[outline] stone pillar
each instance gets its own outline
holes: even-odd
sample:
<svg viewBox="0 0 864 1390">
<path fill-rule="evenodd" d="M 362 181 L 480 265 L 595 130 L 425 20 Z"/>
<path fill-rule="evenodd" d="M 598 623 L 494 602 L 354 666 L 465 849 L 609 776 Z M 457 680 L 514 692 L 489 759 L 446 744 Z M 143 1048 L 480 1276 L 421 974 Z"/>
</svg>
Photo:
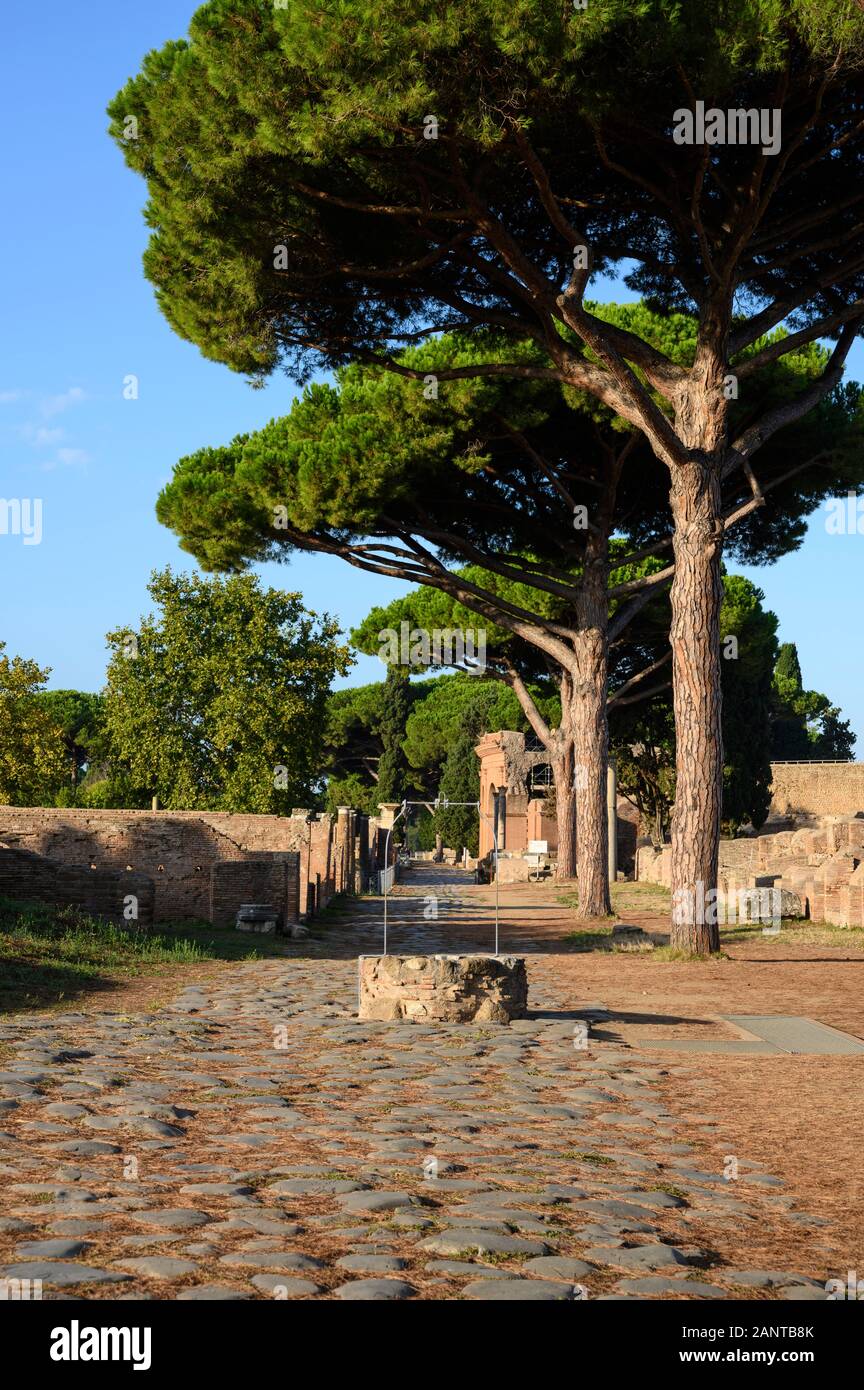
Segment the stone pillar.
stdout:
<svg viewBox="0 0 864 1390">
<path fill-rule="evenodd" d="M 390 862 L 393 862 L 394 854 L 394 836 L 392 832 L 396 815 L 400 808 L 401 803 L 379 803 L 378 832 L 379 839 L 378 846 L 378 857 L 381 862 L 381 867 L 388 867 L 383 861 L 387 839 L 387 832 L 391 831 L 389 842 Z"/>
<path fill-rule="evenodd" d="M 340 892 L 351 892 L 353 884 L 353 848 L 354 844 L 353 821 L 353 813 L 350 807 L 340 805 L 337 809 L 335 870 L 335 891 Z"/>
</svg>

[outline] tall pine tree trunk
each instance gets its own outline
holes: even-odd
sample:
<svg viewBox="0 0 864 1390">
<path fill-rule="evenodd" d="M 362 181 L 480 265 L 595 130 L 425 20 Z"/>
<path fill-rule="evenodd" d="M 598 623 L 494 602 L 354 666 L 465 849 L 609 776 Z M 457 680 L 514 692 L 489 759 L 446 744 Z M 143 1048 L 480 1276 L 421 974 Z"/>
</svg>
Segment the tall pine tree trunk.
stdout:
<svg viewBox="0 0 864 1390">
<path fill-rule="evenodd" d="M 608 745 L 607 699 L 608 645 L 608 607 L 605 544 L 601 553 L 593 554 L 589 544 L 579 599 L 577 603 L 578 629 L 573 635 L 574 663 L 568 725 L 573 739 L 576 797 L 576 871 L 579 898 L 578 917 L 585 918 L 609 916 L 612 911 L 609 883 L 607 788 Z"/>
<path fill-rule="evenodd" d="M 673 681 L 676 740 L 676 784 L 672 839 L 672 946 L 704 955 L 719 949 L 719 930 L 710 906 L 716 895 L 723 778 L 723 756 L 721 722 L 720 630 L 722 531 L 719 477 L 709 458 L 673 469 L 670 499 L 674 521 L 675 574 L 671 590 L 672 619 L 670 635 L 673 658 Z"/>
<path fill-rule="evenodd" d="M 550 759 L 555 789 L 557 832 L 558 840 L 556 878 L 560 880 L 574 879 L 577 873 L 576 828 L 576 792 L 574 784 L 574 768 L 573 745 L 562 727 L 556 734 L 557 750 L 553 751 Z M 562 692 L 562 726 L 564 696 Z"/>
</svg>

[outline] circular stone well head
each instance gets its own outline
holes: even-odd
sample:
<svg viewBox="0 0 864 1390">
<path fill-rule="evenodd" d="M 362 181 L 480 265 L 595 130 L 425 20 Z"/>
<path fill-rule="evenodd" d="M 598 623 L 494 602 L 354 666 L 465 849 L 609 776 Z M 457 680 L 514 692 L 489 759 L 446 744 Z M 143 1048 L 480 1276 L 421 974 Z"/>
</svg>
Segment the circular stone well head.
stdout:
<svg viewBox="0 0 864 1390">
<path fill-rule="evenodd" d="M 526 1015 L 528 989 L 525 959 L 513 956 L 439 954 L 428 956 L 360 956 L 359 961 L 359 1017 L 386 1021 L 407 1020 L 430 1022 L 506 1022 Z"/>
</svg>

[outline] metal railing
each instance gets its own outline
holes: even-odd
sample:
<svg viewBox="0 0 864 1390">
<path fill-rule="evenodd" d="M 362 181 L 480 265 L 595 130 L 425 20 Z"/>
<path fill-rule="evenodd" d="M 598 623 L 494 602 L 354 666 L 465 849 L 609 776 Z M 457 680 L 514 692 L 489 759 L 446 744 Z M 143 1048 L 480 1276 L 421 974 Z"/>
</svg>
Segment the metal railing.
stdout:
<svg viewBox="0 0 864 1390">
<path fill-rule="evenodd" d="M 377 890 L 379 894 L 387 894 L 392 888 L 396 880 L 396 864 L 392 863 L 387 868 L 377 871 L 377 879 L 378 881 Z"/>
</svg>

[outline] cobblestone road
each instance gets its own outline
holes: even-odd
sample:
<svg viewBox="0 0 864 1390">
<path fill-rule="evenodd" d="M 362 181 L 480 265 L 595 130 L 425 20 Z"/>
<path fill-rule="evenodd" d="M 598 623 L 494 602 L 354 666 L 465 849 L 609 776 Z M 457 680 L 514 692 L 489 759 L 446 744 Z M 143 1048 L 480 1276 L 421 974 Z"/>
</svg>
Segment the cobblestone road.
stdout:
<svg viewBox="0 0 864 1390">
<path fill-rule="evenodd" d="M 531 1017 L 507 1026 L 434 1026 L 359 1022 L 356 1018 L 356 955 L 381 950 L 381 903 L 367 900 L 292 958 L 241 964 L 183 992 L 155 1014 L 77 1013 L 15 1016 L 0 1028 L 1 1278 L 43 1280 L 43 1297 L 223 1299 L 269 1298 L 546 1300 L 612 1298 L 825 1298 L 824 1286 L 801 1271 L 730 1269 L 693 1238 L 691 1224 L 758 1222 L 760 1202 L 784 1200 L 770 1174 L 753 1170 L 734 1183 L 694 1166 L 687 1132 L 665 1110 L 656 1083 L 661 1064 L 605 1041 L 573 1044 L 577 1012 L 556 981 L 556 956 L 542 945 L 528 956 Z M 391 903 L 391 950 L 491 949 L 491 890 L 468 887 L 460 874 L 427 867 L 398 887 Z M 525 944 L 508 918 L 503 951 Z"/>
</svg>

